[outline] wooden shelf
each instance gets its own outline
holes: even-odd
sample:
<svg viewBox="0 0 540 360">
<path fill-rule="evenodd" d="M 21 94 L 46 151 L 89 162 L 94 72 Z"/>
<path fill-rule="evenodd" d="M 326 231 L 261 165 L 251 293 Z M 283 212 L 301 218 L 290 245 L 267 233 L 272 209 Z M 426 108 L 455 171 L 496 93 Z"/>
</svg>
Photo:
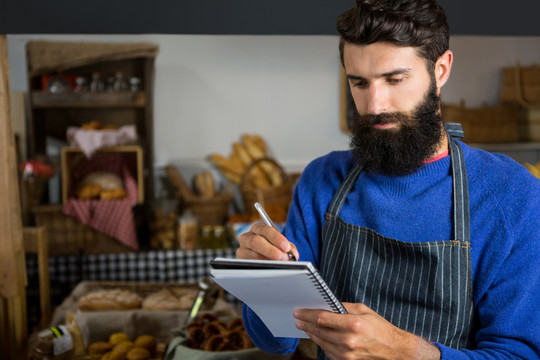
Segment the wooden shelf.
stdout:
<svg viewBox="0 0 540 360">
<path fill-rule="evenodd" d="M 520 142 L 518 143 L 470 143 L 469 145 L 473 147 L 485 150 L 490 152 L 501 153 L 511 157 L 515 160 L 521 163 L 533 163 L 540 162 L 540 142 Z"/>
<path fill-rule="evenodd" d="M 143 155 L 143 151 L 140 146 L 132 145 L 126 145 L 122 146 L 118 146 L 102 148 L 97 151 L 97 154 L 104 153 L 123 153 L 128 156 L 132 155 L 135 165 L 136 173 L 132 175 L 136 177 L 138 192 L 137 197 L 140 204 L 144 203 L 144 196 Z M 71 184 L 71 169 L 84 156 L 82 150 L 77 147 L 64 147 L 61 151 L 62 184 L 62 202 L 65 203 L 70 195 L 69 192 Z"/>
<path fill-rule="evenodd" d="M 518 143 L 473 143 L 469 144 L 470 146 L 482 149 L 489 151 L 499 151 L 506 150 L 515 151 L 532 150 L 536 150 L 540 149 L 540 142 L 520 142 Z"/>
<path fill-rule="evenodd" d="M 144 107 L 146 104 L 146 97 L 143 92 L 101 93 L 62 93 L 58 94 L 39 91 L 31 91 L 32 103 L 34 108 L 110 108 L 133 107 Z"/>
<path fill-rule="evenodd" d="M 30 157 L 48 153 L 48 138 L 67 143 L 66 132 L 69 127 L 78 127 L 95 120 L 107 125 L 119 127 L 127 125 L 136 125 L 138 144 L 142 147 L 144 187 L 144 199 L 149 200 L 153 199 L 153 162 L 153 108 L 154 56 L 138 56 L 131 57 L 121 53 L 122 57 L 118 58 L 116 53 L 95 60 L 91 57 L 70 67 L 64 64 L 60 70 L 52 68 L 46 73 L 34 72 L 30 62 L 31 56 L 27 57 L 29 115 L 28 124 L 28 153 Z M 51 93 L 44 91 L 43 77 L 57 74 L 61 70 L 66 77 L 76 77 L 81 76 L 89 80 L 96 72 L 106 77 L 121 71 L 126 79 L 136 77 L 141 79 L 141 86 L 139 92 L 106 92 L 94 93 L 90 92 L 78 93 L 71 92 L 61 93 Z M 75 44 L 50 42 L 54 46 L 45 51 L 53 51 L 60 48 L 64 49 L 72 56 L 79 45 Z M 85 47 L 91 52 L 100 51 L 101 43 L 86 43 Z"/>
</svg>

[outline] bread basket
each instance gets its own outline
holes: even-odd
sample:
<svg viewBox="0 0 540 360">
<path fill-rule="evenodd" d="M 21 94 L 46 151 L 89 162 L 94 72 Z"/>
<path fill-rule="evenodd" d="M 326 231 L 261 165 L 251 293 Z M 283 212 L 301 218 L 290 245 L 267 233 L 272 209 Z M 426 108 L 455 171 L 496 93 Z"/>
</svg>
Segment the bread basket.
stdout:
<svg viewBox="0 0 540 360">
<path fill-rule="evenodd" d="M 282 209 L 285 215 L 288 211 L 292 198 L 292 181 L 281 166 L 274 160 L 268 157 L 263 157 L 252 162 L 244 172 L 240 186 L 245 211 L 249 213 L 257 213 L 253 205 L 255 202 L 259 202 L 268 211 L 275 208 Z M 283 181 L 281 185 L 276 185 L 265 187 L 255 187 L 248 182 L 251 169 L 263 162 L 267 162 L 274 166 L 280 173 Z M 276 221 L 281 221 L 278 219 L 273 219 Z"/>
</svg>

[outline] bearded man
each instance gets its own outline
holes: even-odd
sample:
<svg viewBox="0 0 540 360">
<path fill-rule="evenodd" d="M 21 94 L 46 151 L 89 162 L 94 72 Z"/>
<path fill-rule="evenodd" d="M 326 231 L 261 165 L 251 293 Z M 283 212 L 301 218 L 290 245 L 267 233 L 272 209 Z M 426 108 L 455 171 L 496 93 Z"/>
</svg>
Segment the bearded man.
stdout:
<svg viewBox="0 0 540 360">
<path fill-rule="evenodd" d="M 522 166 L 505 156 L 475 149 L 460 141 L 460 128 L 454 124 L 444 124 L 440 114 L 440 92 L 450 75 L 453 55 L 449 48 L 449 32 L 445 14 L 435 0 L 357 0 L 355 7 L 339 16 L 340 52 L 357 112 L 349 151 L 336 151 L 315 160 L 306 167 L 297 185 L 283 234 L 262 224 L 257 224 L 241 236 L 237 257 L 247 259 L 288 260 L 287 252 L 291 250 L 297 259 L 314 262 L 331 289 L 344 304 L 349 314 L 335 314 L 327 311 L 300 309 L 293 311 L 297 328 L 305 332 L 319 347 L 318 359 L 538 359 L 540 355 L 540 264 L 540 182 Z M 275 353 L 290 353 L 297 347 L 298 339 L 275 338 L 252 310 L 244 305 L 243 316 L 248 333 L 258 348 Z"/>
</svg>

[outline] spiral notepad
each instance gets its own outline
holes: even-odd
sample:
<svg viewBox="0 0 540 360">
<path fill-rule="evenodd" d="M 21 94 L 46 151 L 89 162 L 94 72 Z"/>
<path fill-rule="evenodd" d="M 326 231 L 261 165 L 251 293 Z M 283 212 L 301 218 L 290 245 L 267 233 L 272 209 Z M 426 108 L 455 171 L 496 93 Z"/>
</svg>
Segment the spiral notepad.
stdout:
<svg viewBox="0 0 540 360">
<path fill-rule="evenodd" d="M 306 338 L 305 333 L 297 329 L 295 325 L 296 321 L 292 314 L 295 309 L 320 309 L 345 314 L 346 310 L 330 289 L 315 267 L 309 262 L 248 260 L 219 258 L 210 261 L 211 269 L 211 274 L 216 282 L 227 291 L 249 306 L 259 317 L 275 337 L 297 337 Z"/>
</svg>

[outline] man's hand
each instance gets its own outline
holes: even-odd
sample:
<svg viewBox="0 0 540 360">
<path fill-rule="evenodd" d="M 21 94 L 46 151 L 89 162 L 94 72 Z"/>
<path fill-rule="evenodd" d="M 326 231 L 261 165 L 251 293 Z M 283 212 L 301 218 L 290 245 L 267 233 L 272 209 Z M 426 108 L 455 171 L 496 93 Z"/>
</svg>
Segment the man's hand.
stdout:
<svg viewBox="0 0 540 360">
<path fill-rule="evenodd" d="M 262 224 L 254 224 L 250 229 L 250 231 L 239 236 L 240 247 L 237 249 L 236 254 L 237 258 L 244 259 L 277 260 L 283 260 L 288 261 L 289 259 L 287 252 L 291 250 L 297 259 L 299 258 L 299 254 L 295 246 L 290 242 L 278 231 L 272 227 Z"/>
<path fill-rule="evenodd" d="M 295 310 L 294 315 L 297 320 L 297 328 L 305 332 L 316 344 L 320 346 L 328 357 L 334 360 L 343 359 L 440 359 L 439 349 L 416 335 L 397 328 L 372 310 L 363 304 L 343 303 L 349 314 L 337 314 L 321 310 Z"/>
</svg>

